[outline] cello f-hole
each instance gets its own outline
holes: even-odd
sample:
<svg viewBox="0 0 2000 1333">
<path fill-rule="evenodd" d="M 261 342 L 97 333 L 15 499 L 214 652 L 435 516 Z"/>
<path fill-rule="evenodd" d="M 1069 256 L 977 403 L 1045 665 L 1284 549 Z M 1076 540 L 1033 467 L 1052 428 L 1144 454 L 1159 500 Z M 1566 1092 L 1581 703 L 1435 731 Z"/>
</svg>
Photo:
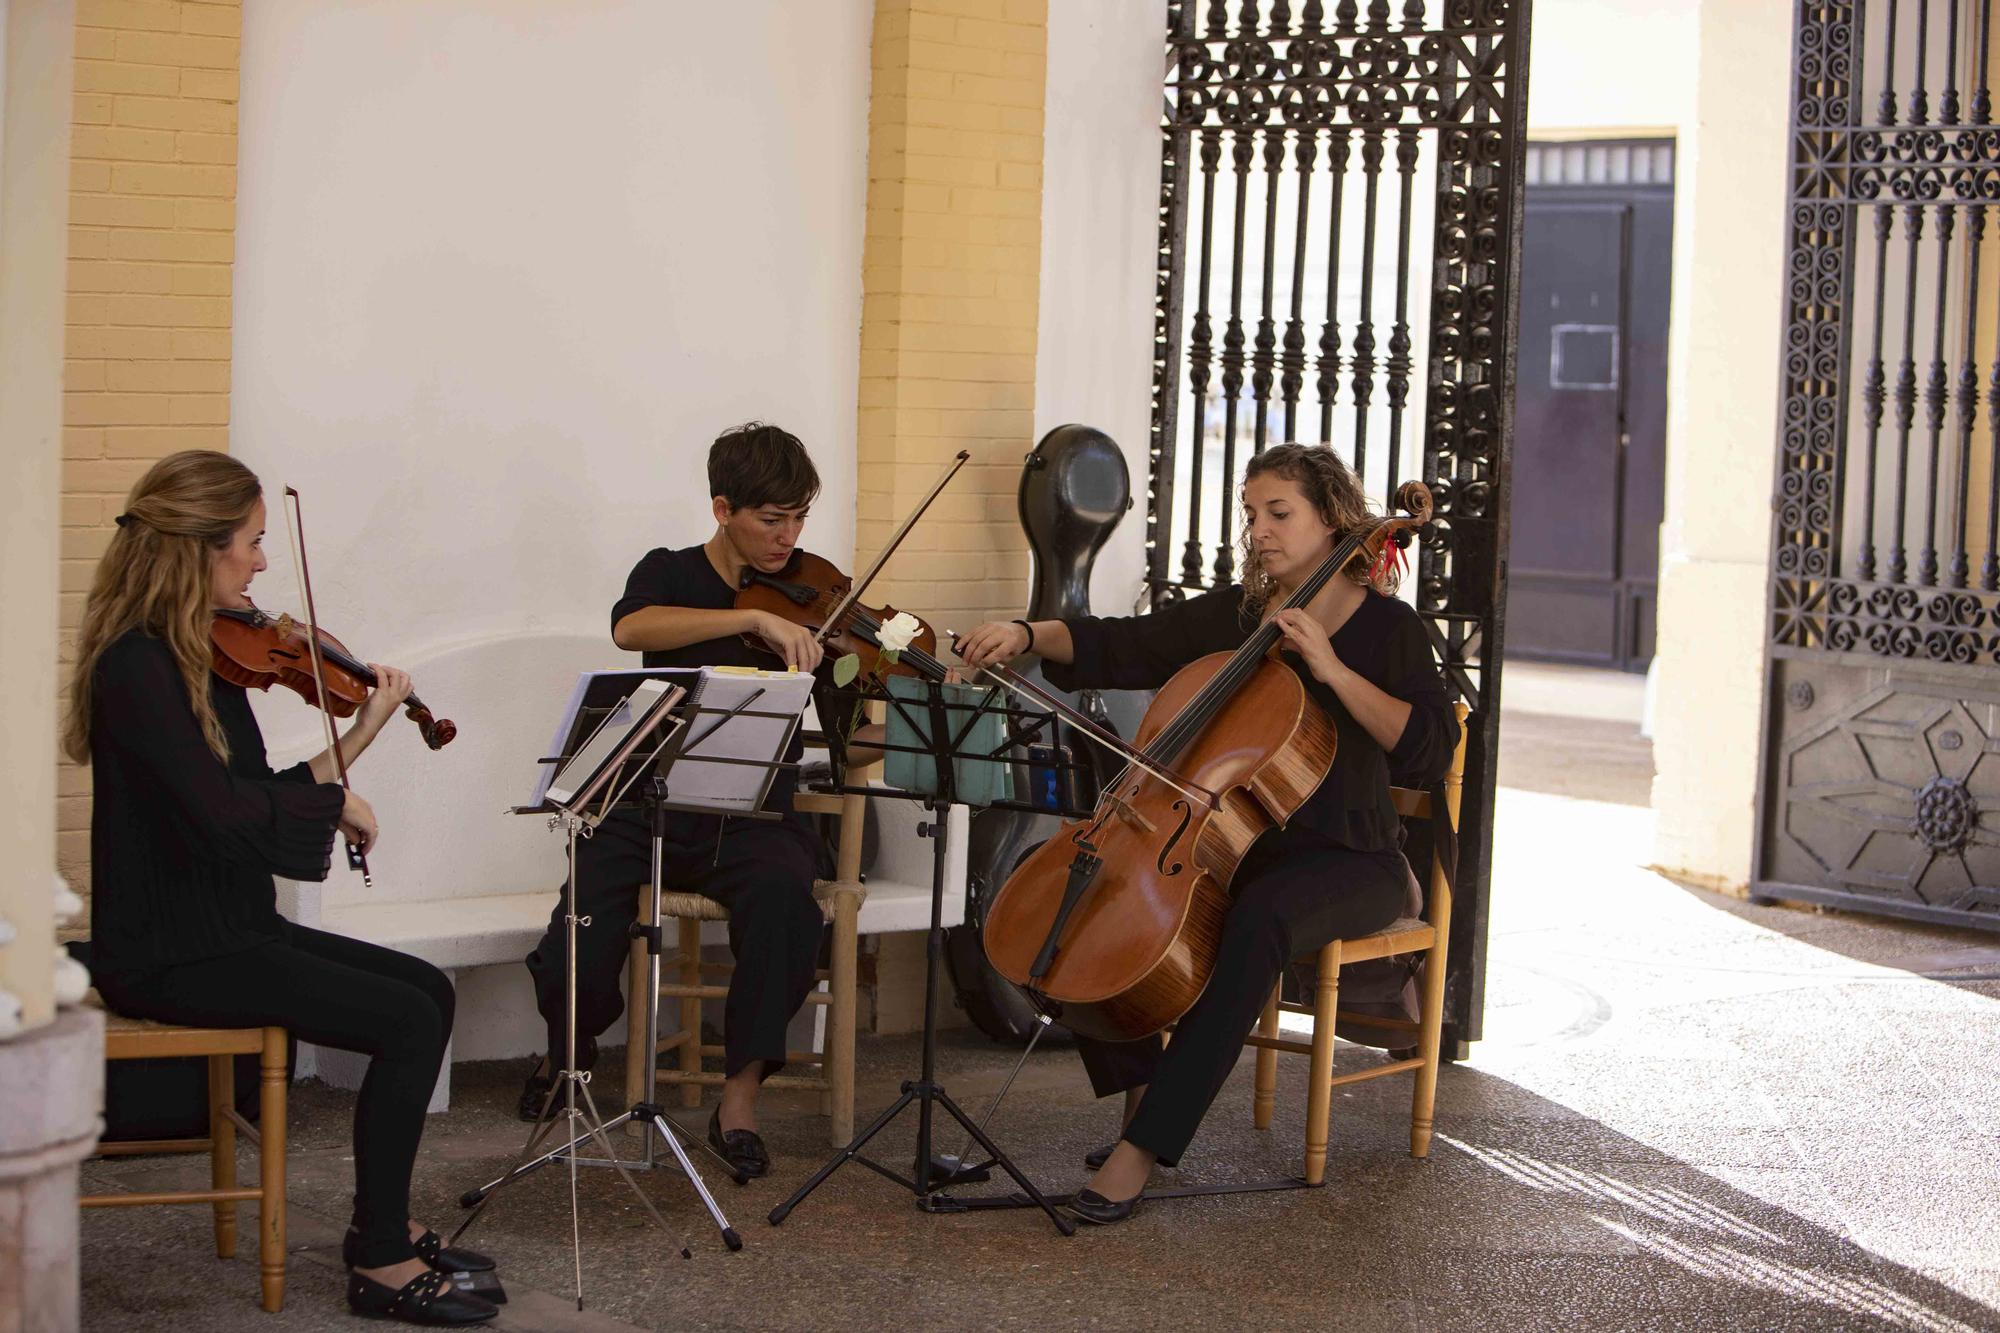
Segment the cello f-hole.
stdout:
<svg viewBox="0 0 2000 1333">
<path fill-rule="evenodd" d="M 1165 875 L 1172 876 L 1180 874 L 1184 868 L 1184 862 L 1175 861 L 1170 868 L 1165 861 L 1184 836 L 1192 817 L 1192 808 L 1185 799 L 1176 799 L 1169 808 L 1180 813 L 1180 822 L 1174 832 L 1163 846 L 1156 862 L 1156 870 Z"/>
</svg>

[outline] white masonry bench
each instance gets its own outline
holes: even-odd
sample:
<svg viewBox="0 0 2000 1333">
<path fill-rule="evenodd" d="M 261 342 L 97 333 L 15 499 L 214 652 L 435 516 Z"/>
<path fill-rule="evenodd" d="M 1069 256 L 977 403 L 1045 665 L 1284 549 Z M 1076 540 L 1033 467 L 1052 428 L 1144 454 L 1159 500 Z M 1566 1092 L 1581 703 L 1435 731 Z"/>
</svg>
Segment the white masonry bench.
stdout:
<svg viewBox="0 0 2000 1333">
<path fill-rule="evenodd" d="M 496 635 L 391 659 L 410 670 L 437 713 L 458 723 L 457 739 L 431 753 L 402 718 L 390 723 L 356 770 L 355 786 L 376 810 L 382 831 L 380 846 L 370 854 L 375 886 L 366 889 L 338 855 L 326 885 L 280 883 L 280 910 L 299 923 L 357 937 L 423 958 L 452 974 L 458 994 L 454 1037 L 431 1109 L 448 1106 L 450 1062 L 524 1057 L 542 1052 L 546 1036 L 523 960 L 545 929 L 565 873 L 563 842 L 543 818 L 505 813 L 528 800 L 557 716 L 581 671 L 633 668 L 637 659 L 612 647 L 601 633 L 550 633 Z M 879 829 L 878 858 L 866 877 L 857 929 L 863 936 L 928 928 L 933 843 L 915 833 L 928 811 L 912 800 L 871 798 Z M 256 705 L 279 765 L 322 744 L 294 707 Z M 962 922 L 968 822 L 965 807 L 952 808 L 944 913 L 947 925 Z M 345 1087 L 359 1087 L 365 1058 L 301 1044 L 299 1070 Z M 810 1006 L 793 1033 L 794 1049 L 815 1048 L 824 1006 Z M 623 1019 L 606 1036 L 607 1045 L 624 1041 Z M 726 942 L 726 927 L 716 923 L 705 939 Z"/>
</svg>

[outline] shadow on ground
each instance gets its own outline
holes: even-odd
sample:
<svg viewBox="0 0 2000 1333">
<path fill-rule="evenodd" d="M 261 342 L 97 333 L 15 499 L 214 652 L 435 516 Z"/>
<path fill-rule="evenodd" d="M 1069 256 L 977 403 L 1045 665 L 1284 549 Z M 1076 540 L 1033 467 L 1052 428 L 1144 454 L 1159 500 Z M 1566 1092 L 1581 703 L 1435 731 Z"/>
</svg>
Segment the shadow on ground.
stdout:
<svg viewBox="0 0 2000 1333">
<path fill-rule="evenodd" d="M 662 1172 L 641 1183 L 697 1250 L 683 1262 L 609 1170 L 581 1172 L 578 1206 L 589 1314 L 577 1321 L 553 1300 L 529 1323 L 518 1305 L 502 1326 L 692 1328 L 1293 1326 L 1375 1329 L 1979 1329 L 1996 1327 L 1995 1311 L 1729 1180 L 1768 1163 L 1768 1146 L 1729 1124 L 1716 1125 L 1706 1166 L 1666 1153 L 1504 1080 L 1461 1065 L 1444 1071 L 1440 1135 L 1427 1162 L 1407 1156 L 1407 1083 L 1392 1079 L 1339 1091 L 1327 1188 L 1157 1202 L 1126 1225 L 1062 1238 L 1034 1211 L 926 1217 L 890 1183 L 856 1165 L 843 1169 L 778 1229 L 762 1217 L 826 1153 L 825 1122 L 788 1097 L 768 1123 L 777 1177 L 740 1188 L 718 1181 L 719 1199 L 747 1240 L 742 1253 L 725 1254 L 683 1181 Z M 346 1326 L 334 1245 L 348 1186 L 346 1096 L 310 1083 L 298 1089 L 292 1168 L 294 1254 L 290 1305 L 276 1318 L 257 1311 L 254 1262 L 214 1260 L 205 1209 L 97 1211 L 84 1218 L 88 1328 L 274 1329 Z M 431 1121 L 415 1206 L 434 1224 L 455 1219 L 457 1194 L 510 1164 L 525 1129 L 509 1119 L 517 1067 L 461 1066 L 454 1110 Z M 1077 1156 L 1106 1135 L 1108 1110 L 1093 1103 L 1072 1053 L 1037 1052 L 993 1128 L 1041 1185 L 1072 1189 L 1082 1176 Z M 1300 1061 L 1285 1061 L 1277 1127 L 1261 1134 L 1250 1127 L 1247 1059 L 1179 1171 L 1160 1174 L 1168 1184 L 1258 1180 L 1297 1170 L 1304 1101 Z M 548 1171 L 497 1200 L 469 1239 L 500 1257 L 510 1284 L 566 1295 L 573 1285 L 566 1174 Z M 941 1050 L 941 1072 L 962 1102 L 981 1109 L 1009 1065 L 1008 1052 L 960 1031 Z M 198 1158 L 95 1162 L 85 1169 L 90 1189 L 153 1189 L 206 1176 Z M 884 1104 L 918 1055 L 913 1041 L 865 1042 L 862 1107 Z M 881 1159 L 902 1166 L 913 1145 L 913 1116 L 883 1132 Z"/>
</svg>

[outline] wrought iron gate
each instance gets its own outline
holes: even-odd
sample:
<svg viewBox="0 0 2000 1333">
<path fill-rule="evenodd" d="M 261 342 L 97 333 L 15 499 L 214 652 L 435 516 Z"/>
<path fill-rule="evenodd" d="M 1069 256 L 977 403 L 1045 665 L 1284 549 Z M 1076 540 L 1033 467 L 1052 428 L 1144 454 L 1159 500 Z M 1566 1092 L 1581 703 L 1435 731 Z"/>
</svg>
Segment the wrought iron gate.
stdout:
<svg viewBox="0 0 2000 1333">
<path fill-rule="evenodd" d="M 1525 136 L 1528 0 L 1420 0 L 1290 4 L 1285 0 L 1169 0 L 1148 526 L 1148 585 L 1155 602 L 1234 579 L 1235 480 L 1242 460 L 1269 443 L 1295 439 L 1333 444 L 1384 500 L 1413 475 L 1432 485 L 1438 509 L 1418 556 L 1414 592 L 1454 692 L 1472 705 L 1447 1023 L 1457 1044 L 1480 1036 L 1505 563 L 1507 485 Z M 1420 423 L 1410 419 L 1413 386 L 1424 392 Z"/>
<path fill-rule="evenodd" d="M 2000 210 L 2000 128 L 1992 123 L 1990 0 L 1799 3 L 1795 30 L 1787 294 L 1754 892 L 2000 930 L 2000 576 L 1994 439 L 2000 438 L 2000 257 L 1986 255 L 1989 211 Z"/>
</svg>

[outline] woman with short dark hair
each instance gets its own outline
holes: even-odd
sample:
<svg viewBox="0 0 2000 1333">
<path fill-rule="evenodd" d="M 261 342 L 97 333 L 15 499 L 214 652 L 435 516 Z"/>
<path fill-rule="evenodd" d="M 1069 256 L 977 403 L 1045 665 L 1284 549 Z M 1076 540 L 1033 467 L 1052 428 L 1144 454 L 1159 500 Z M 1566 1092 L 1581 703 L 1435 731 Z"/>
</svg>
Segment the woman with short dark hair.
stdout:
<svg viewBox="0 0 2000 1333">
<path fill-rule="evenodd" d="M 786 1027 L 813 987 L 824 922 L 811 891 L 821 852 L 816 836 L 791 806 L 796 775 L 786 768 L 773 781 L 763 809 L 785 817 L 770 823 L 672 811 L 667 817 L 663 875 L 675 891 L 700 894 L 726 905 L 735 964 L 724 1003 L 724 1081 L 708 1129 L 710 1145 L 744 1175 L 765 1176 L 771 1161 L 757 1128 L 756 1104 L 762 1082 L 786 1063 Z M 609 617 L 613 643 L 641 654 L 646 667 L 744 666 L 815 671 L 823 654 L 814 632 L 764 611 L 735 609 L 736 594 L 747 571 L 779 576 L 791 560 L 821 481 L 798 437 L 775 426 L 754 422 L 726 431 L 712 443 L 707 471 L 715 529 L 702 543 L 654 549 L 638 561 Z M 576 1062 L 587 1070 L 596 1057 L 596 1039 L 626 1007 L 620 987 L 641 887 L 652 877 L 651 828 L 638 812 L 616 809 L 576 851 Z M 559 895 L 543 938 L 527 960 L 547 1029 L 548 1055 L 527 1077 L 518 1104 L 520 1118 L 535 1122 L 551 1109 L 565 1044 L 567 895 Z"/>
</svg>

